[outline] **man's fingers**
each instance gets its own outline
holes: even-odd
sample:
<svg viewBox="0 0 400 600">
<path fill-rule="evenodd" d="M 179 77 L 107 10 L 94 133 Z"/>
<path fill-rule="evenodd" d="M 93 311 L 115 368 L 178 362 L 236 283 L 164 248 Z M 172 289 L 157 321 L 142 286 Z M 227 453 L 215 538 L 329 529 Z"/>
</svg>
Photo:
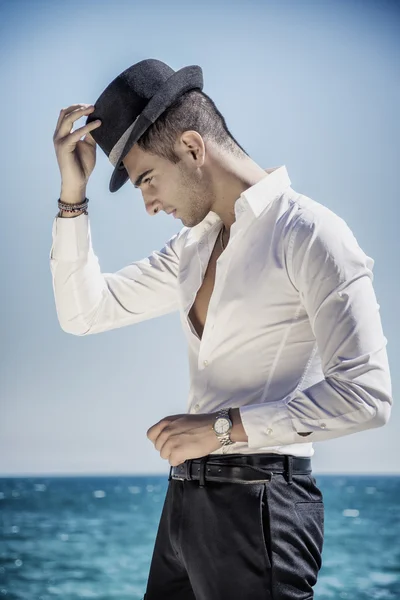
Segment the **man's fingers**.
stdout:
<svg viewBox="0 0 400 600">
<path fill-rule="evenodd" d="M 160 451 L 162 447 L 166 442 L 170 436 L 171 430 L 167 424 L 161 431 L 153 443 L 157 451 Z"/>
<path fill-rule="evenodd" d="M 179 446 L 179 440 L 175 437 L 177 436 L 171 436 L 171 437 L 165 440 L 162 444 L 160 450 L 160 454 L 161 458 L 165 459 L 169 459 L 171 453 L 175 451 Z"/>
<path fill-rule="evenodd" d="M 92 111 L 93 113 L 93 108 L 89 105 L 78 105 L 80 108 L 74 109 L 70 107 L 61 111 L 54 136 L 55 139 L 62 139 L 66 137 L 71 134 L 73 126 L 75 122 L 80 118 L 84 116 L 88 116 Z M 87 128 L 89 124 L 95 126 L 93 125 L 97 122 L 93 121 L 83 127 Z"/>
<path fill-rule="evenodd" d="M 179 415 L 174 415 L 164 418 L 148 429 L 147 433 L 147 437 L 154 443 L 164 428 L 168 426 L 171 422 L 185 415 L 177 414 Z"/>
<path fill-rule="evenodd" d="M 147 433 L 147 437 L 154 443 L 164 428 L 169 425 L 169 421 L 167 419 L 163 419 L 148 429 Z"/>
<path fill-rule="evenodd" d="M 91 135 L 89 131 L 82 140 L 85 141 L 89 143 L 94 146 L 96 146 L 96 142 L 92 136 Z"/>
<path fill-rule="evenodd" d="M 171 466 L 175 466 L 188 458 L 195 458 L 203 456 L 218 448 L 220 444 L 212 431 L 212 424 L 215 420 L 215 413 L 193 415 L 186 413 L 166 417 L 151 427 L 147 432 L 147 437 L 154 443 L 155 447 L 160 453 L 161 458 L 167 459 Z"/>
<path fill-rule="evenodd" d="M 154 444 L 155 448 L 160 452 L 166 444 L 171 440 L 177 436 L 184 434 L 186 430 L 178 427 L 176 424 L 174 425 L 170 423 L 165 427 L 162 430 L 156 439 L 155 438 Z"/>
</svg>

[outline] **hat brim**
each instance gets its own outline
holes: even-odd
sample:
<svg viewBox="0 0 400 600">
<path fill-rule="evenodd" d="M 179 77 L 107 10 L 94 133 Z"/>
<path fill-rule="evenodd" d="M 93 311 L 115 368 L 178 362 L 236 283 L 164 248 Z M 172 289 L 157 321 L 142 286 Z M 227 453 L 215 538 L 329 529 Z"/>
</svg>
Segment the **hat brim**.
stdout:
<svg viewBox="0 0 400 600">
<path fill-rule="evenodd" d="M 129 179 L 129 175 L 122 161 L 137 141 L 144 133 L 156 120 L 179 96 L 192 89 L 203 89 L 203 79 L 202 70 L 199 66 L 193 65 L 180 69 L 167 79 L 160 89 L 151 99 L 141 114 L 130 135 L 126 143 L 116 164 L 109 183 L 109 191 L 113 193 L 119 190 Z"/>
<path fill-rule="evenodd" d="M 119 190 L 129 179 L 129 175 L 126 169 L 123 164 L 121 158 L 121 162 L 119 162 L 114 171 L 110 180 L 109 187 L 109 191 L 113 193 Z M 122 164 L 122 168 L 120 168 L 121 166 Z"/>
</svg>

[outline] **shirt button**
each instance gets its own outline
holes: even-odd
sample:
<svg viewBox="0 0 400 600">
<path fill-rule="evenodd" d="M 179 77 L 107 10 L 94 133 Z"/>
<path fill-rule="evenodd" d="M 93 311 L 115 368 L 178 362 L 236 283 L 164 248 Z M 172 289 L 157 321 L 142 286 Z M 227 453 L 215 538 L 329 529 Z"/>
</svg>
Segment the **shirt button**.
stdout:
<svg viewBox="0 0 400 600">
<path fill-rule="evenodd" d="M 321 425 L 321 428 L 325 428 L 326 426 L 326 424 L 325 423 L 321 423 L 320 427 Z"/>
<path fill-rule="evenodd" d="M 208 361 L 209 360 L 204 360 L 203 363 L 204 366 L 207 366 L 209 364 Z"/>
<path fill-rule="evenodd" d="M 272 433 L 273 430 L 270 428 L 269 427 L 266 431 L 266 435 L 267 433 L 268 435 Z"/>
<path fill-rule="evenodd" d="M 199 411 L 197 410 L 201 407 L 200 406 L 197 402 L 194 406 L 194 410 L 197 411 Z"/>
</svg>

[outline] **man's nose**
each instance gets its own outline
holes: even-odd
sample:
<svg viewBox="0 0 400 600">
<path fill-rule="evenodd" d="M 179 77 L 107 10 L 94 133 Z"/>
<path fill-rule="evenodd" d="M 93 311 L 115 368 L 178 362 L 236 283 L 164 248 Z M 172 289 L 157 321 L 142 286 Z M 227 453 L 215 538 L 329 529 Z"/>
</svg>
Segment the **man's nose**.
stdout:
<svg viewBox="0 0 400 600">
<path fill-rule="evenodd" d="M 154 200 L 148 201 L 145 200 L 145 206 L 147 213 L 151 216 L 158 213 L 162 208 L 162 206 L 159 200 L 155 199 Z"/>
</svg>

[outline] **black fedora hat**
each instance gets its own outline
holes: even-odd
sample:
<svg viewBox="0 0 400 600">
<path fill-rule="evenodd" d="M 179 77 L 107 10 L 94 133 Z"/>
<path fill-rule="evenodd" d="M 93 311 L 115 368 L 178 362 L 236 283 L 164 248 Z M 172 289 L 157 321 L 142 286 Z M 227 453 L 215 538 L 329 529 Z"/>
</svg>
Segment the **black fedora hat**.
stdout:
<svg viewBox="0 0 400 600">
<path fill-rule="evenodd" d="M 180 96 L 191 89 L 203 89 L 203 75 L 201 67 L 196 65 L 188 66 L 176 71 L 163 62 L 155 59 L 146 59 L 131 66 L 118 75 L 105 89 L 94 104 L 94 111 L 86 118 L 86 124 L 98 119 L 102 121 L 101 126 L 91 131 L 91 135 L 108 157 L 114 168 L 109 187 L 110 192 L 116 192 L 130 178 L 122 162 L 132 147 L 145 132 L 168 107 Z"/>
</svg>

